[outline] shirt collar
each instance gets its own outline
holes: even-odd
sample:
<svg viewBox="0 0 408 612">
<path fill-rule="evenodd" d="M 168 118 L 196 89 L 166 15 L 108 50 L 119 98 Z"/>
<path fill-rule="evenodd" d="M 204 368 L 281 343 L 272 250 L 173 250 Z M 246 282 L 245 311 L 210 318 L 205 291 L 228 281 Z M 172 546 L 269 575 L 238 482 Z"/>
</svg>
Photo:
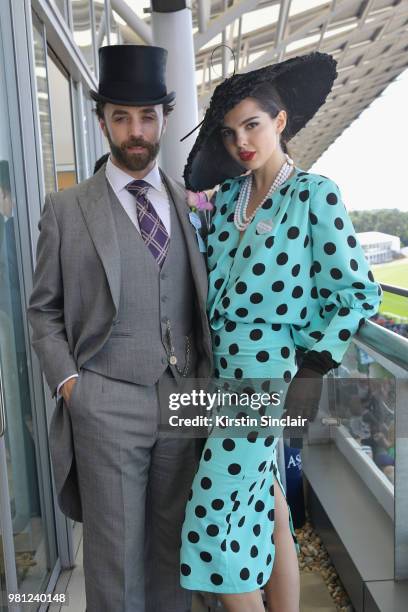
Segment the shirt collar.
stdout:
<svg viewBox="0 0 408 612">
<path fill-rule="evenodd" d="M 127 184 L 135 179 L 124 171 L 113 164 L 110 155 L 106 164 L 106 176 L 116 194 L 120 192 L 125 188 Z M 145 181 L 152 187 L 158 191 L 163 192 L 163 186 L 157 161 L 151 170 L 143 179 Z"/>
</svg>

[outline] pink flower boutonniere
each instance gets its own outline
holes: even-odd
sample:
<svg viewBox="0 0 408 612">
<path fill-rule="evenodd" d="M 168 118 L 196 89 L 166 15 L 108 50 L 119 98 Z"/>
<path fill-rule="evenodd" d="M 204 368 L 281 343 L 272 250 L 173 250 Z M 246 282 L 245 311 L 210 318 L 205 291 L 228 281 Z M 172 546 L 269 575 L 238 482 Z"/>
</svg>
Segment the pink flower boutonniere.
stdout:
<svg viewBox="0 0 408 612">
<path fill-rule="evenodd" d="M 206 192 L 195 192 L 187 190 L 187 202 L 190 207 L 194 212 L 202 210 L 207 211 L 211 211 L 213 208 L 213 204 L 209 200 Z"/>
<path fill-rule="evenodd" d="M 195 192 L 187 190 L 187 203 L 191 210 L 188 216 L 191 223 L 195 231 L 200 252 L 206 253 L 206 247 L 200 232 L 202 226 L 202 222 L 199 215 L 199 211 L 211 211 L 213 208 L 213 204 L 209 201 L 206 192 Z"/>
</svg>

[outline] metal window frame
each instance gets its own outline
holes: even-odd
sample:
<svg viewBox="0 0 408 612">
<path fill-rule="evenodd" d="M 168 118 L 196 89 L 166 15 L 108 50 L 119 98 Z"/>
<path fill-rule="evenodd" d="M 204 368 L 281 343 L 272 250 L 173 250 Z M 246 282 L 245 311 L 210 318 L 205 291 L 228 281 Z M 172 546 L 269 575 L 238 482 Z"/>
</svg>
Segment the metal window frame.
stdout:
<svg viewBox="0 0 408 612">
<path fill-rule="evenodd" d="M 86 118 L 83 100 L 82 84 L 81 82 L 77 83 L 70 76 L 70 87 L 71 103 L 74 134 L 74 144 L 76 167 L 77 177 L 78 183 L 84 180 L 89 176 L 90 172 L 88 150 L 86 140 L 86 136 L 83 123 Z"/>
<path fill-rule="evenodd" d="M 59 12 L 51 0 L 31 0 L 31 4 L 40 20 L 44 24 L 47 36 L 47 42 L 64 67 L 68 70 L 71 78 L 71 84 L 75 87 L 76 91 L 71 90 L 71 97 L 74 121 L 74 134 L 78 137 L 75 129 L 75 125 L 80 127 L 85 117 L 87 124 L 87 140 L 82 133 L 81 142 L 76 141 L 75 150 L 77 169 L 81 164 L 81 156 L 78 147 L 83 146 L 83 151 L 87 159 L 85 165 L 88 173 L 91 174 L 93 168 L 92 155 L 97 159 L 105 152 L 103 138 L 92 112 L 93 103 L 84 90 L 97 89 L 97 78 L 88 65 L 85 58 L 73 39 L 72 26 L 72 15 L 71 6 L 68 1 L 68 23 L 63 20 Z M 96 46 L 97 34 L 96 29 L 94 8 L 90 0 L 92 36 L 94 50 L 95 72 L 98 73 L 98 50 Z M 106 8 L 110 9 L 110 2 L 105 2 L 105 14 L 107 14 Z M 110 29 L 105 33 L 110 36 Z M 86 178 L 81 175 L 81 179 Z"/>
<path fill-rule="evenodd" d="M 31 0 L 31 4 L 36 13 L 46 28 L 47 36 L 47 42 L 75 81 L 82 81 L 88 89 L 93 89 L 97 88 L 97 80 L 95 75 L 90 68 L 84 56 L 75 43 L 72 32 L 72 26 L 70 26 L 63 20 L 61 15 L 54 3 L 49 0 Z"/>
<path fill-rule="evenodd" d="M 35 76 L 35 65 L 34 36 L 32 39 L 32 51 L 30 55 L 31 67 L 33 71 L 32 88 L 33 110 L 36 138 L 40 146 L 40 154 L 38 157 L 38 168 L 39 180 L 41 188 L 40 195 L 41 203 L 43 203 L 45 198 L 46 192 L 44 177 L 44 164 L 42 142 L 41 123 L 39 115 L 37 82 Z M 45 27 L 34 10 L 30 15 L 31 19 L 31 33 L 35 24 L 41 31 L 42 42 L 44 57 L 48 98 L 48 109 L 50 124 L 50 134 L 52 153 L 52 160 L 54 179 L 54 185 L 57 189 L 57 175 L 55 155 L 54 138 L 50 100 L 50 91 L 48 75 L 48 52 Z"/>
<path fill-rule="evenodd" d="M 22 154 L 17 145 L 15 151 L 16 156 L 20 154 L 22 158 L 16 184 L 18 188 L 17 200 L 20 211 L 20 227 L 21 243 L 27 245 L 22 256 L 22 265 L 24 273 L 25 296 L 30 295 L 32 288 L 32 279 L 35 257 L 35 246 L 38 235 L 37 227 L 40 216 L 44 192 L 42 176 L 40 132 L 36 117 L 37 101 L 35 95 L 35 80 L 31 16 L 31 10 L 35 3 L 26 0 L 22 3 L 14 3 L 9 0 L 13 26 L 10 30 L 10 39 L 15 48 L 14 56 L 6 63 L 11 71 L 16 61 L 17 78 L 13 75 L 9 80 L 17 84 L 17 104 L 9 104 L 14 116 L 11 120 L 12 125 L 19 128 L 13 132 L 16 136 L 15 143 L 21 143 Z M 30 379 L 33 404 L 36 408 L 34 418 L 38 444 L 38 461 L 40 490 L 46 493 L 46 503 L 43 513 L 44 522 L 48 526 L 55 525 L 53 538 L 55 555 L 59 552 L 61 567 L 71 567 L 74 561 L 72 542 L 72 523 L 63 516 L 58 507 L 54 491 L 44 485 L 51 480 L 51 472 L 49 455 L 47 430 L 54 405 L 42 376 L 38 361 L 30 346 L 27 346 L 27 354 L 30 361 Z M 17 163 L 13 158 L 13 163 L 17 173 Z M 58 547 L 55 545 L 55 530 Z M 27 305 L 27 297 L 25 297 L 25 308 Z M 47 587 L 51 588 L 51 580 Z"/>
<path fill-rule="evenodd" d="M 77 134 L 76 127 L 78 123 L 78 111 L 77 106 L 74 106 L 75 98 L 74 100 L 73 85 L 75 82 L 58 57 L 53 50 L 48 48 L 46 32 L 44 27 L 44 39 L 46 54 L 47 84 L 49 81 L 48 77 L 49 59 L 53 62 L 57 68 L 67 80 L 68 84 L 69 98 L 69 104 L 71 116 L 71 133 L 73 144 L 75 171 L 77 181 L 79 180 L 78 165 L 81 160 L 80 156 L 79 145 L 83 143 L 81 139 L 77 144 L 76 139 Z M 48 87 L 50 103 L 49 107 L 51 130 L 52 137 L 51 138 L 53 150 L 54 168 L 56 185 L 58 190 L 58 178 L 57 163 L 55 155 L 55 149 L 54 145 L 55 139 L 55 128 L 56 120 L 53 116 L 51 105 L 51 97 L 50 88 Z"/>
<path fill-rule="evenodd" d="M 33 261 L 33 251 L 30 247 L 33 236 L 32 228 L 40 213 L 40 185 L 38 171 L 38 159 L 32 110 L 31 83 L 32 75 L 29 62 L 31 35 L 31 8 L 27 0 L 20 3 L 10 1 L 0 3 L 0 20 L 4 50 L 5 76 L 8 111 L 12 137 L 10 145 L 10 159 L 11 177 L 15 202 L 18 268 L 20 273 L 20 284 L 23 312 L 26 310 L 28 297 L 32 287 Z M 33 408 L 32 413 L 34 434 L 37 441 L 35 450 L 42 519 L 44 527 L 44 533 L 48 546 L 50 572 L 46 579 L 48 583 L 41 586 L 42 591 L 52 588 L 51 576 L 58 559 L 55 525 L 53 492 L 49 484 L 51 471 L 48 451 L 47 434 L 47 426 L 41 373 L 30 346 L 27 321 L 25 317 L 23 321 L 28 371 L 30 395 Z"/>
</svg>

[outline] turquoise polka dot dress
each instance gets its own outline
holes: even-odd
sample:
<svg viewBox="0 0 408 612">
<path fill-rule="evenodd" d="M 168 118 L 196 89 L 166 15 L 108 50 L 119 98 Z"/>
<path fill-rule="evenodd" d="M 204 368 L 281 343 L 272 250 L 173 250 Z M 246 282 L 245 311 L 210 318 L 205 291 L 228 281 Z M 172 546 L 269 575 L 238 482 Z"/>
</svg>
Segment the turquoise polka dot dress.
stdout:
<svg viewBox="0 0 408 612">
<path fill-rule="evenodd" d="M 209 281 L 208 311 L 212 332 L 216 379 L 225 383 L 252 380 L 252 390 L 270 390 L 267 383 L 279 381 L 282 404 L 268 409 L 273 416 L 280 416 L 286 388 L 296 371 L 295 349 L 325 351 L 334 361 L 339 363 L 360 323 L 377 312 L 381 292 L 369 269 L 336 185 L 330 179 L 297 170 L 261 207 L 240 241 L 240 234 L 233 223 L 234 211 L 243 177 L 225 181 L 217 194 L 215 210 L 207 242 Z M 249 592 L 261 587 L 269 580 L 274 560 L 274 494 L 276 486 L 282 487 L 276 460 L 276 447 L 281 430 L 266 431 L 250 427 L 237 437 L 228 427 L 222 434 L 215 428 L 207 439 L 200 465 L 192 486 L 182 532 L 181 565 L 181 585 L 187 589 L 225 593 Z M 236 413 L 237 406 L 219 408 L 227 414 Z M 291 516 L 290 526 L 295 541 Z"/>
</svg>

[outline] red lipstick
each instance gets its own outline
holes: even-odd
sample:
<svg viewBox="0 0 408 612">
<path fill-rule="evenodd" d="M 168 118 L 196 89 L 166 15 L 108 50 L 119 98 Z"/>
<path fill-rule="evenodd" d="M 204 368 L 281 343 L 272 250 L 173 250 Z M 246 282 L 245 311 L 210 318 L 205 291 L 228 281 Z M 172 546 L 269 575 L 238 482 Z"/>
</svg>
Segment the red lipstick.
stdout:
<svg viewBox="0 0 408 612">
<path fill-rule="evenodd" d="M 255 151 L 240 151 L 239 154 L 240 159 L 244 161 L 251 161 L 255 155 Z"/>
</svg>

